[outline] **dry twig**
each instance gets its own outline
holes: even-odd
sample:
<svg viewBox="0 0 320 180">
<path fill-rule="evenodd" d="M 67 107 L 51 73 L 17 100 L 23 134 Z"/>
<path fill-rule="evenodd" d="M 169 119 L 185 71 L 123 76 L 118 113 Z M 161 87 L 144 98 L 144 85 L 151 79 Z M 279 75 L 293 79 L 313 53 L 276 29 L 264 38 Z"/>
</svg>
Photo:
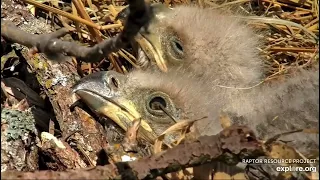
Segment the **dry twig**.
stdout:
<svg viewBox="0 0 320 180">
<path fill-rule="evenodd" d="M 260 143 L 254 135 L 252 130 L 245 126 L 232 126 L 225 129 L 218 134 L 213 136 L 204 136 L 195 141 L 179 145 L 160 154 L 158 154 L 131 162 L 120 162 L 116 163 L 116 170 L 113 165 L 99 166 L 93 169 L 87 171 L 81 170 L 77 170 L 65 172 L 45 171 L 23 173 L 25 172 L 3 172 L 1 174 L 4 179 L 82 179 L 106 179 L 110 178 L 123 179 L 151 179 L 161 175 L 180 170 L 188 167 L 192 167 L 218 160 L 223 161 L 229 164 L 237 164 L 242 158 L 249 157 L 257 157 L 263 154 L 262 147 Z"/>
<path fill-rule="evenodd" d="M 69 32 L 69 31 L 63 28 L 55 32 L 48 34 L 36 35 L 25 32 L 12 25 L 11 22 L 1 20 L 1 29 L 2 27 L 1 35 L 10 41 L 18 43 L 26 46 L 31 48 L 35 48 L 38 52 L 50 54 L 57 54 L 61 53 L 65 54 L 69 56 L 73 56 L 85 62 L 97 62 L 101 60 L 105 57 L 111 52 L 115 52 L 121 48 L 125 47 L 133 38 L 139 31 L 141 27 L 146 26 L 150 19 L 150 10 L 143 0 L 128 0 L 129 7 L 130 13 L 125 24 L 123 31 L 115 37 L 105 40 L 98 44 L 92 47 L 87 47 L 81 46 L 74 42 L 63 41 L 58 38 L 63 36 Z"/>
</svg>

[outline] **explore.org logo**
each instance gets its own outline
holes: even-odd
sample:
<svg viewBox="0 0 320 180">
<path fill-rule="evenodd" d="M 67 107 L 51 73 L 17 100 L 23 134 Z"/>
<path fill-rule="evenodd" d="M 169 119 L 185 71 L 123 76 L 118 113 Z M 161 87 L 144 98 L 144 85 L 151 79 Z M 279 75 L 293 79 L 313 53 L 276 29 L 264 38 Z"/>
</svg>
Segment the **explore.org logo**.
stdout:
<svg viewBox="0 0 320 180">
<path fill-rule="evenodd" d="M 317 168 L 312 165 L 313 164 L 314 164 L 318 161 L 315 159 L 286 159 L 268 158 L 264 158 L 262 159 L 242 159 L 242 163 L 251 164 L 278 164 L 280 165 L 275 167 L 277 168 L 275 170 L 279 172 L 317 172 Z"/>
<path fill-rule="evenodd" d="M 276 167 L 276 171 L 281 172 L 317 172 L 317 171 L 316 167 L 306 167 L 290 166 L 278 166 L 280 167 Z"/>
</svg>

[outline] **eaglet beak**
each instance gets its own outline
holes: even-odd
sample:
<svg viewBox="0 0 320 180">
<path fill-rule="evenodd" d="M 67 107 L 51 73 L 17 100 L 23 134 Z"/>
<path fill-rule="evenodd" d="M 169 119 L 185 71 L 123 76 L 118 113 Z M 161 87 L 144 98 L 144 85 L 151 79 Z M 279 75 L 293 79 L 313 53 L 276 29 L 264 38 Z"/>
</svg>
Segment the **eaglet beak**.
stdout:
<svg viewBox="0 0 320 180">
<path fill-rule="evenodd" d="M 139 33 L 135 36 L 135 40 L 139 45 L 142 50 L 149 59 L 151 61 L 155 62 L 159 69 L 163 71 L 163 72 L 167 72 L 167 64 L 165 60 L 163 58 L 163 53 L 165 52 L 161 43 L 161 39 L 160 39 L 163 34 L 162 28 L 160 23 L 164 18 L 165 17 L 167 12 L 171 10 L 164 5 L 162 4 L 153 4 L 152 7 L 153 17 L 147 28 L 142 28 Z"/>
<path fill-rule="evenodd" d="M 136 108 L 132 102 L 126 99 L 122 98 L 119 94 L 118 87 L 122 85 L 125 81 L 126 76 L 112 71 L 102 71 L 95 73 L 91 74 L 81 79 L 73 88 L 73 93 L 77 94 L 86 105 L 92 110 L 96 113 L 102 115 L 106 116 L 111 119 L 125 131 L 131 126 L 133 121 L 142 117 L 140 115 L 137 111 Z M 152 143 L 155 140 L 156 136 L 154 132 L 145 120 L 141 119 L 141 125 L 138 132 L 138 136 L 143 138 Z"/>
</svg>

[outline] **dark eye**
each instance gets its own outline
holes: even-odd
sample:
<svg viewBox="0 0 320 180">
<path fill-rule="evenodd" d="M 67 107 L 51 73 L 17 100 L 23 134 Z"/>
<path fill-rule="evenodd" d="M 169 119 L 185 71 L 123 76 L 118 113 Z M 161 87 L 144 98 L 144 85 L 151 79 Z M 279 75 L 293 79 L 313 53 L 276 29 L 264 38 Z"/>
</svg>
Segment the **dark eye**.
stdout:
<svg viewBox="0 0 320 180">
<path fill-rule="evenodd" d="M 159 117 L 164 117 L 165 115 L 165 111 L 172 108 L 171 102 L 166 94 L 158 92 L 154 92 L 147 98 L 146 105 L 146 109 L 151 115 Z"/>
<path fill-rule="evenodd" d="M 150 121 L 155 121 L 158 123 L 164 124 L 171 123 L 175 123 L 178 118 L 179 120 L 181 111 L 175 107 L 175 105 L 171 98 L 167 94 L 162 92 L 156 91 L 157 92 L 152 92 L 147 98 L 145 102 L 145 107 L 146 115 Z"/>
<path fill-rule="evenodd" d="M 161 112 L 162 108 L 166 108 L 167 105 L 165 99 L 161 98 L 163 97 L 156 97 L 158 96 L 154 97 L 150 100 L 149 105 L 150 109 L 155 110 L 160 110 Z"/>
<path fill-rule="evenodd" d="M 170 49 L 169 51 L 172 56 L 176 59 L 180 59 L 179 60 L 183 58 L 184 52 L 183 43 L 178 38 L 174 36 L 175 37 L 170 38 L 169 40 L 170 44 L 169 45 Z"/>
<path fill-rule="evenodd" d="M 171 42 L 172 48 L 178 53 L 182 55 L 183 55 L 183 48 L 182 44 L 179 39 L 174 38 Z"/>
</svg>

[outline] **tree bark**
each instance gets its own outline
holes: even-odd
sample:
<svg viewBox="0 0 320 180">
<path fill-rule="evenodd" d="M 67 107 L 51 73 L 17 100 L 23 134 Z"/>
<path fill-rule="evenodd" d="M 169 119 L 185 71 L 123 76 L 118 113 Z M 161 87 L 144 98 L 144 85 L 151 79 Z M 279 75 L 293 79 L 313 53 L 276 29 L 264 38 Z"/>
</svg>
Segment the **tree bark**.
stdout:
<svg viewBox="0 0 320 180">
<path fill-rule="evenodd" d="M 30 172 L 26 173 L 18 172 L 5 172 L 1 173 L 2 178 L 7 179 L 127 179 L 153 179 L 158 176 L 177 171 L 185 168 L 192 167 L 216 161 L 221 161 L 233 165 L 237 164 L 243 158 L 254 157 L 258 157 L 264 154 L 263 152 L 262 145 L 256 138 L 252 130 L 245 126 L 238 126 L 234 125 L 227 128 L 222 131 L 217 135 L 200 137 L 198 140 L 192 142 L 181 144 L 173 148 L 161 153 L 134 161 L 128 162 L 119 162 L 114 165 L 98 166 L 92 169 L 82 169 L 65 172 L 46 171 Z"/>
</svg>

